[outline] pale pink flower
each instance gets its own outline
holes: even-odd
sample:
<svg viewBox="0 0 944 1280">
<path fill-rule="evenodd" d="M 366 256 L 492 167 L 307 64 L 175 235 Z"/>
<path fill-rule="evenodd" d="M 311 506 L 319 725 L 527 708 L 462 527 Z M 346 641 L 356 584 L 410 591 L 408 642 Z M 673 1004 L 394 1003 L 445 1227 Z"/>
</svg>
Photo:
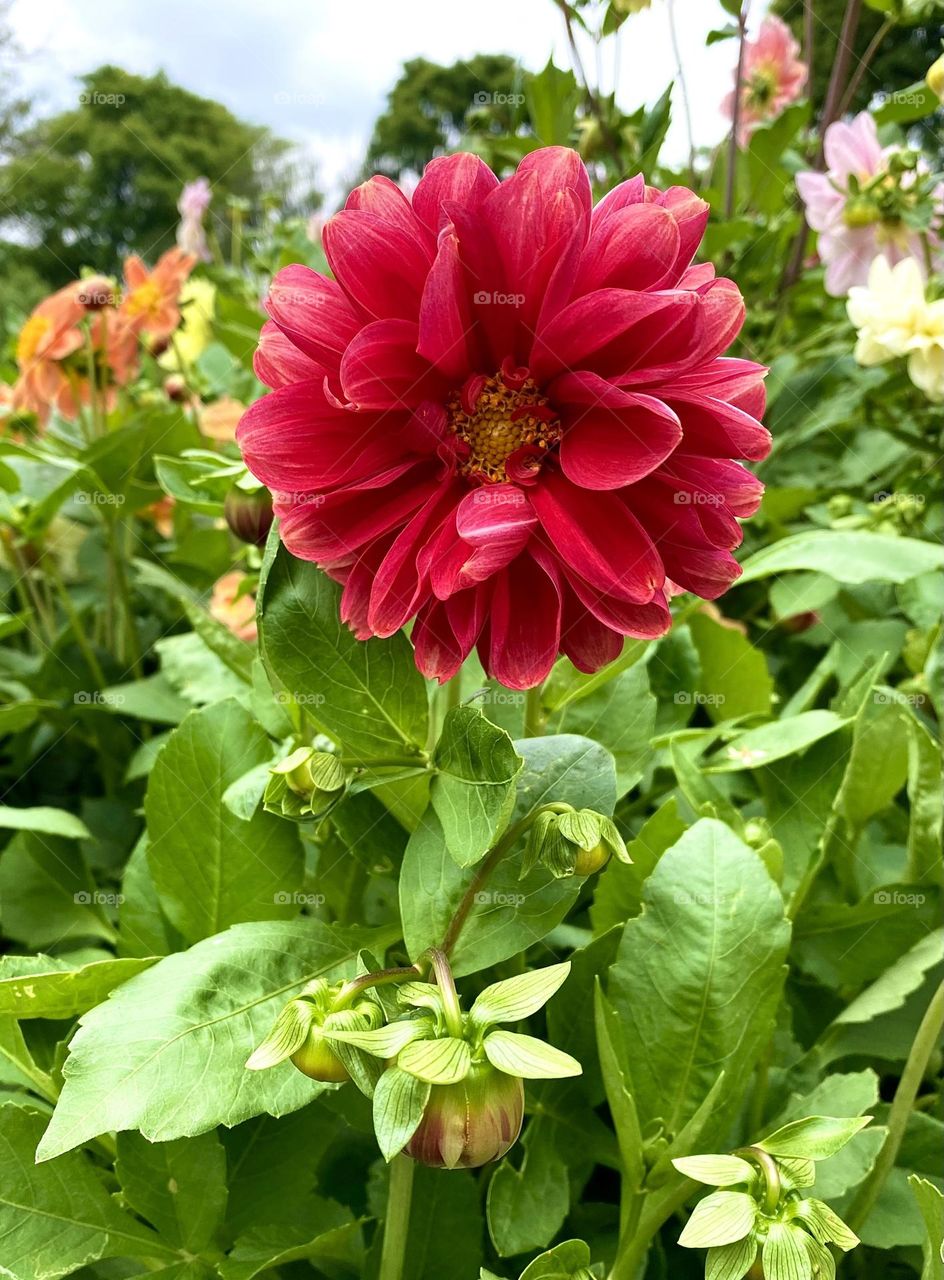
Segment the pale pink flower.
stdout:
<svg viewBox="0 0 944 1280">
<path fill-rule="evenodd" d="M 746 147 L 754 130 L 760 125 L 779 116 L 784 109 L 800 97 L 807 81 L 808 68 L 800 58 L 800 49 L 788 26 L 779 17 L 769 16 L 762 22 L 756 40 L 745 43 L 741 76 L 737 142 L 740 147 Z M 723 108 L 728 118 L 734 119 L 735 88 L 724 101 Z"/>
<path fill-rule="evenodd" d="M 874 119 L 868 112 L 862 112 L 850 122 L 836 121 L 827 128 L 824 139 L 825 174 L 812 171 L 798 173 L 796 181 L 810 227 L 818 233 L 818 254 L 826 266 L 825 289 L 832 296 L 845 296 L 850 288 L 867 284 L 871 264 L 877 256 L 884 256 L 891 266 L 909 257 L 923 262 L 924 252 L 921 234 L 901 220 L 891 220 L 872 211 L 860 192 L 889 170 L 889 159 L 899 148 L 881 148 Z M 941 244 L 934 232 L 927 232 L 932 249 Z M 903 187 L 914 178 L 907 174 L 901 181 Z M 896 180 L 889 173 L 888 183 Z"/>
<path fill-rule="evenodd" d="M 186 253 L 191 254 L 201 261 L 209 261 L 211 257 L 207 243 L 203 223 L 203 219 L 212 198 L 210 185 L 207 178 L 202 177 L 185 184 L 178 202 L 178 209 L 181 214 L 181 220 L 178 226 L 176 238 L 178 246 Z"/>
</svg>

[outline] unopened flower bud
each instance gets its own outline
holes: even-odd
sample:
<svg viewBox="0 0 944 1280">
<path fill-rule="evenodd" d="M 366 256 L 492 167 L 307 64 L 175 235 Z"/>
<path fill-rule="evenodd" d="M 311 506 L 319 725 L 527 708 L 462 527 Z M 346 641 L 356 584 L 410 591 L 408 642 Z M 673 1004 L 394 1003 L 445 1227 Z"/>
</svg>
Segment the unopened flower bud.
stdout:
<svg viewBox="0 0 944 1280">
<path fill-rule="evenodd" d="M 114 283 L 104 275 L 96 275 L 80 280 L 76 285 L 76 297 L 79 303 L 88 311 L 98 311 L 116 305 L 116 291 Z"/>
<path fill-rule="evenodd" d="M 592 810 L 585 809 L 580 811 L 570 810 L 563 813 L 550 812 L 540 813 L 532 826 L 523 866 L 524 874 L 540 861 L 555 877 L 564 878 L 573 875 L 588 876 L 602 869 L 614 853 L 622 861 L 629 861 L 625 845 L 615 825 L 611 819 Z"/>
<path fill-rule="evenodd" d="M 187 386 L 183 377 L 179 374 L 172 374 L 166 378 L 163 385 L 165 394 L 169 400 L 175 403 L 181 403 L 185 402 L 188 396 Z"/>
<path fill-rule="evenodd" d="M 868 226 L 876 222 L 879 216 L 878 209 L 874 202 L 866 197 L 859 196 L 852 199 L 847 202 L 843 211 L 843 220 L 848 227 L 863 227 Z"/>
<path fill-rule="evenodd" d="M 347 783 L 347 775 L 338 757 L 328 752 L 302 747 L 293 752 L 270 770 L 270 780 L 265 792 L 264 807 L 283 816 L 295 818 L 321 817 L 339 799 Z"/>
<path fill-rule="evenodd" d="M 521 1079 L 498 1071 L 488 1064 L 473 1066 L 466 1078 L 454 1084 L 433 1085 L 420 1124 L 403 1152 L 424 1165 L 442 1168 L 475 1168 L 501 1159 L 519 1137 L 524 1112 L 524 1087 Z"/>
<path fill-rule="evenodd" d="M 350 1079 L 350 1074 L 342 1059 L 345 1049 L 340 1050 L 326 1033 L 334 1026 L 343 1026 L 345 1030 L 367 1031 L 376 1028 L 382 1017 L 380 1007 L 369 1000 L 362 1000 L 352 1009 L 345 1007 L 336 1010 L 335 1005 L 344 1003 L 340 998 L 342 984 L 331 984 L 321 978 L 309 983 L 301 993 L 284 1007 L 269 1033 L 246 1062 L 249 1070 L 267 1069 L 287 1060 L 309 1078 L 328 1083 L 343 1083 Z"/>
<path fill-rule="evenodd" d="M 235 484 L 228 492 L 224 501 L 224 516 L 227 524 L 233 534 L 244 543 L 261 547 L 265 545 L 273 519 L 273 508 L 271 495 L 264 486 L 248 492 Z"/>
<path fill-rule="evenodd" d="M 926 79 L 926 83 L 933 93 L 944 103 L 944 53 L 931 65 L 928 71 Z"/>
</svg>

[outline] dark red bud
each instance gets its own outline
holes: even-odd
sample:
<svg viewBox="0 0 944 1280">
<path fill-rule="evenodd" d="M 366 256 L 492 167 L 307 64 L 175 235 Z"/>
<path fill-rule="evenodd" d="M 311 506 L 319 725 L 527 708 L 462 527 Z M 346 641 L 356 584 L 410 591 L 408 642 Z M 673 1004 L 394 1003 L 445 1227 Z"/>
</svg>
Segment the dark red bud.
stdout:
<svg viewBox="0 0 944 1280">
<path fill-rule="evenodd" d="M 271 495 L 267 489 L 261 488 L 252 492 L 244 491 L 234 485 L 227 494 L 224 503 L 224 515 L 228 526 L 235 536 L 245 543 L 261 547 L 265 545 L 273 519 L 273 509 Z"/>
<path fill-rule="evenodd" d="M 473 1066 L 465 1080 L 452 1085 L 433 1085 L 422 1121 L 403 1152 L 419 1162 L 432 1167 L 447 1168 L 475 1168 L 502 1158 L 519 1137 L 524 1112 L 524 1088 L 521 1079 L 499 1072 L 488 1064 Z"/>
</svg>

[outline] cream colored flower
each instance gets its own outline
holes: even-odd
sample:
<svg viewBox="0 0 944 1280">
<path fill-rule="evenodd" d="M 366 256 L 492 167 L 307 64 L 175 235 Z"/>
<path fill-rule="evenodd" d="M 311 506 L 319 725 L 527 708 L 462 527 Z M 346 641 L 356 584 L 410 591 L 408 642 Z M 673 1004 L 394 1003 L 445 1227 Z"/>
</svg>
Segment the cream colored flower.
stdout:
<svg viewBox="0 0 944 1280">
<path fill-rule="evenodd" d="M 926 305 L 919 328 L 913 335 L 909 345 L 908 373 L 913 383 L 933 402 L 944 402 L 944 298 Z"/>
<path fill-rule="evenodd" d="M 870 268 L 867 285 L 851 287 L 847 303 L 847 314 L 859 333 L 854 357 L 860 365 L 875 365 L 907 353 L 912 336 L 920 324 L 926 305 L 922 272 L 915 259 L 908 257 L 892 268 L 884 256 L 874 258 Z"/>
<path fill-rule="evenodd" d="M 943 103 L 944 101 L 944 53 L 932 64 L 927 73 L 926 82 L 928 86 Z"/>
</svg>

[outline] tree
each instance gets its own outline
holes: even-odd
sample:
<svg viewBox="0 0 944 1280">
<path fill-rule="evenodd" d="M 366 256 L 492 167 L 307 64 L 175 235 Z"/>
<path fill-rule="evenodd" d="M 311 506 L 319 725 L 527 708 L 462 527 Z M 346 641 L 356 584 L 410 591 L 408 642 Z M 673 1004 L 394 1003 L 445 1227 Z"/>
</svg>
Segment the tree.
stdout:
<svg viewBox="0 0 944 1280">
<path fill-rule="evenodd" d="M 502 55 L 478 55 L 447 67 L 420 58 L 405 62 L 403 72 L 388 96 L 386 111 L 376 120 L 365 163 L 365 172 L 380 172 L 395 179 L 405 172 L 421 172 L 426 163 L 435 155 L 455 146 L 463 134 L 496 135 L 514 132 L 525 116 L 522 82 L 525 74 L 512 58 Z"/>
<path fill-rule="evenodd" d="M 232 195 L 255 203 L 264 192 L 274 190 L 289 203 L 291 180 L 284 168 L 288 147 L 263 128 L 238 120 L 225 107 L 172 84 L 163 73 L 144 78 L 111 66 L 104 66 L 82 77 L 78 106 L 59 115 L 39 121 L 19 133 L 11 144 L 9 158 L 0 167 L 0 216 L 15 228 L 5 256 L 33 268 L 53 285 L 62 285 L 86 265 L 113 273 L 131 250 L 152 258 L 172 243 L 178 218 L 177 202 L 183 183 L 205 174 L 214 188 L 212 231 L 226 238 L 225 200 Z"/>
</svg>

